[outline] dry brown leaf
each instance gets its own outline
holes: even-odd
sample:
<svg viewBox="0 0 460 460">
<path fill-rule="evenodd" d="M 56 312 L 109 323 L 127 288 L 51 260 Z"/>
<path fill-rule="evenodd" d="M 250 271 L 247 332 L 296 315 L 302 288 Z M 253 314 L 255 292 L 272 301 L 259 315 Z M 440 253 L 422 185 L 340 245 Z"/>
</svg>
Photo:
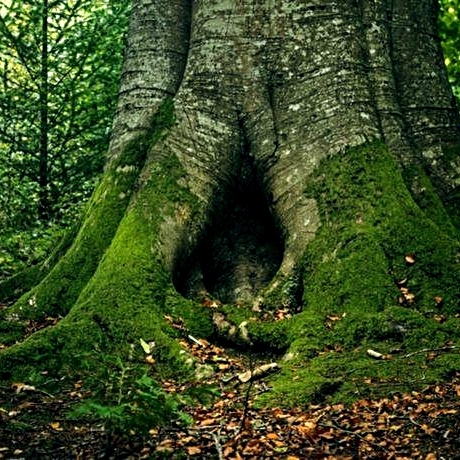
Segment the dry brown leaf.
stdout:
<svg viewBox="0 0 460 460">
<path fill-rule="evenodd" d="M 208 426 L 216 424 L 216 419 L 214 418 L 210 418 L 200 421 L 199 425 L 202 426 Z"/>
<path fill-rule="evenodd" d="M 443 297 L 441 296 L 435 296 L 434 299 L 435 303 L 437 307 L 441 307 L 443 304 Z"/>
<path fill-rule="evenodd" d="M 174 451 L 174 441 L 170 439 L 165 439 L 158 444 L 155 449 L 156 452 L 170 452 Z"/>
<path fill-rule="evenodd" d="M 230 456 L 234 451 L 233 447 L 229 446 L 227 447 L 225 447 L 224 451 L 223 449 L 223 454 L 224 458 L 230 458 Z"/>
<path fill-rule="evenodd" d="M 16 382 L 11 385 L 11 388 L 17 391 L 16 392 L 16 393 L 25 392 L 31 392 L 36 391 L 35 387 L 21 382 Z"/>
<path fill-rule="evenodd" d="M 190 446 L 186 448 L 187 452 L 187 454 L 191 456 L 200 454 L 201 452 L 201 448 L 197 446 Z"/>
<path fill-rule="evenodd" d="M 411 265 L 415 264 L 416 260 L 416 257 L 414 253 L 407 253 L 405 257 L 405 261 L 407 265 Z"/>
</svg>

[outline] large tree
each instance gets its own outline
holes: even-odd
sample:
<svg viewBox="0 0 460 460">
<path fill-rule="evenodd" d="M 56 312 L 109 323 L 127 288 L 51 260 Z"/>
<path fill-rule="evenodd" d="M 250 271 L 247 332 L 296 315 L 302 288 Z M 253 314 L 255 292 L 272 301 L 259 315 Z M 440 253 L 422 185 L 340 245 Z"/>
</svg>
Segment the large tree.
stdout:
<svg viewBox="0 0 460 460">
<path fill-rule="evenodd" d="M 446 74 L 437 31 L 437 1 L 431 0 L 356 1 L 238 0 L 135 0 L 133 7 L 117 109 L 105 172 L 76 231 L 29 279 L 25 273 L 1 284 L 3 298 L 16 297 L 39 273 L 44 279 L 3 312 L 1 341 L 8 346 L 0 355 L 0 370 L 2 378 L 37 378 L 85 372 L 101 375 L 112 357 L 143 361 L 139 339 L 154 341 L 155 366 L 152 372 L 186 375 L 194 369 L 174 338 L 183 333 L 283 355 L 281 370 L 273 380 L 271 397 L 291 403 L 334 394 L 351 395 L 374 388 L 395 389 L 448 377 L 460 364 L 458 351 L 460 302 L 459 240 L 460 218 L 459 195 L 460 175 L 458 114 Z M 35 322 L 51 317 L 60 321 L 15 344 Z M 374 361 L 366 354 L 370 348 L 394 359 Z"/>
</svg>

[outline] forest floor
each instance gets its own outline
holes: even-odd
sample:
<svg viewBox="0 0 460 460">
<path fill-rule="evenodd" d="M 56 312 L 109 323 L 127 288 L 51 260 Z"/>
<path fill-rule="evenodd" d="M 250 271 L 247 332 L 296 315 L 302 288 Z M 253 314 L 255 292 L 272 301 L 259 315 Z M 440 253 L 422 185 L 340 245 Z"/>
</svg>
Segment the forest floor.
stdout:
<svg viewBox="0 0 460 460">
<path fill-rule="evenodd" d="M 301 408 L 256 408 L 254 401 L 257 396 L 271 390 L 264 381 L 265 371 L 254 378 L 261 363 L 248 362 L 247 356 L 239 355 L 204 341 L 199 341 L 181 339 L 181 345 L 201 363 L 213 367 L 214 373 L 206 382 L 218 389 L 218 395 L 209 406 L 195 406 L 182 409 L 194 419 L 191 425 L 152 429 L 148 436 L 134 440 L 133 436 L 119 437 L 109 435 L 101 423 L 89 422 L 71 416 L 71 410 L 91 395 L 78 380 L 56 396 L 18 381 L 10 387 L 0 387 L 0 459 L 183 459 L 187 458 L 208 459 L 284 459 L 288 460 L 311 459 L 421 459 L 425 460 L 460 459 L 460 373 L 450 382 L 427 386 L 421 391 L 404 394 L 391 392 L 387 398 L 375 400 L 362 399 L 349 406 L 341 404 L 319 404 Z M 171 381 L 162 381 L 161 385 L 167 393 L 180 393 L 188 388 Z"/>
</svg>

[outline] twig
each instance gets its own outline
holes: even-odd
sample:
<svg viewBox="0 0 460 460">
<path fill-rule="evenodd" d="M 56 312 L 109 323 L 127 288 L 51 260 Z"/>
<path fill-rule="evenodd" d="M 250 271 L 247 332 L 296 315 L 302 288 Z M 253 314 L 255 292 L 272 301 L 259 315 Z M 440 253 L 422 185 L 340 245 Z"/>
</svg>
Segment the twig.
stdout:
<svg viewBox="0 0 460 460">
<path fill-rule="evenodd" d="M 205 347 L 205 345 L 199 340 L 194 337 L 190 334 L 188 334 L 187 337 L 192 341 L 198 345 L 202 347 Z"/>
<path fill-rule="evenodd" d="M 215 433 L 211 433 L 214 440 L 215 445 L 218 455 L 219 460 L 224 460 L 222 449 L 219 438 Z"/>
<path fill-rule="evenodd" d="M 245 393 L 245 396 L 243 404 L 244 409 L 243 410 L 243 414 L 240 427 L 241 432 L 244 428 L 245 424 L 249 411 L 249 406 L 250 394 L 254 381 L 251 377 L 250 379 Z M 250 347 L 249 352 L 249 369 L 252 377 L 252 375 L 254 370 L 254 366 L 252 349 Z"/>
<path fill-rule="evenodd" d="M 199 431 L 204 430 L 208 431 L 211 429 L 223 428 L 221 424 L 217 425 L 216 423 L 216 425 L 196 426 L 188 427 L 187 430 L 188 432 L 193 431 Z M 177 431 L 182 431 L 182 428 L 177 428 L 179 429 L 173 428 L 169 428 L 165 431 L 172 431 L 170 432 Z"/>
<path fill-rule="evenodd" d="M 402 358 L 406 358 L 419 354 L 421 354 L 429 352 L 433 352 L 444 351 L 455 350 L 460 348 L 459 346 L 445 346 L 447 347 L 443 347 L 431 349 L 424 349 L 412 352 L 402 356 Z"/>
<path fill-rule="evenodd" d="M 321 423 L 317 425 L 322 426 L 328 428 L 334 428 L 339 430 L 344 433 L 354 436 L 370 445 L 378 449 L 380 449 L 386 452 L 388 452 L 388 450 L 384 447 L 367 439 L 361 435 L 355 432 L 341 427 L 338 423 L 333 420 L 331 420 L 331 424 Z"/>
</svg>

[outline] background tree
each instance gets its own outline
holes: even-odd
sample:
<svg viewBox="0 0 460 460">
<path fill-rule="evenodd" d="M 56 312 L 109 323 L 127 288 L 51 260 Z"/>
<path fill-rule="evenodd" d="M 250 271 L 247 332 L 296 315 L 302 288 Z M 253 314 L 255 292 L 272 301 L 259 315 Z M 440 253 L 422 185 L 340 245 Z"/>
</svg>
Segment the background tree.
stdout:
<svg viewBox="0 0 460 460">
<path fill-rule="evenodd" d="M 457 98 L 460 96 L 460 52 L 460 36 L 459 13 L 459 2 L 455 0 L 443 0 L 440 2 L 441 8 L 439 26 L 446 66 L 448 70 L 449 79 L 453 87 L 453 91 Z"/>
<path fill-rule="evenodd" d="M 56 221 L 65 226 L 75 218 L 80 203 L 86 200 L 91 193 L 97 176 L 101 172 L 108 141 L 108 133 L 115 106 L 121 60 L 122 38 L 127 22 L 129 2 L 85 1 L 55 1 L 43 0 L 33 2 L 7 1 L 1 2 L 0 19 L 0 77 L 2 84 L 0 95 L 0 181 L 2 188 L 0 195 L 0 217 L 3 254 L 0 258 L 0 271 L 4 272 L 17 267 L 18 245 L 22 250 L 22 256 L 30 263 L 30 255 L 40 256 L 49 246 L 49 224 Z M 43 243 L 39 237 L 48 236 Z"/>
<path fill-rule="evenodd" d="M 239 345 L 283 355 L 282 371 L 272 380 L 271 401 L 290 404 L 333 397 L 346 398 L 387 389 L 398 390 L 447 377 L 458 369 L 460 357 L 455 348 L 459 338 L 459 197 L 458 114 L 446 74 L 437 29 L 438 4 L 430 0 L 381 2 L 348 0 L 328 3 L 283 0 L 274 8 L 271 2 L 241 2 L 138 0 L 134 4 L 118 102 L 106 169 L 72 244 L 61 258 L 53 257 L 43 265 L 53 267 L 41 282 L 3 312 L 1 341 L 8 347 L 0 353 L 1 377 L 40 380 L 41 370 L 49 377 L 83 373 L 85 379 L 103 376 L 114 357 L 142 364 L 144 355 L 138 339 L 154 342 L 155 376 L 191 376 L 195 368 L 175 339 L 181 331 L 212 340 L 224 339 Z M 48 317 L 63 318 L 18 344 L 32 321 L 42 321 Z M 3 298 L 13 297 L 23 286 L 24 276 L 0 284 Z M 393 356 L 392 360 L 370 361 L 366 349 Z M 427 361 L 426 350 L 446 351 Z"/>
</svg>

